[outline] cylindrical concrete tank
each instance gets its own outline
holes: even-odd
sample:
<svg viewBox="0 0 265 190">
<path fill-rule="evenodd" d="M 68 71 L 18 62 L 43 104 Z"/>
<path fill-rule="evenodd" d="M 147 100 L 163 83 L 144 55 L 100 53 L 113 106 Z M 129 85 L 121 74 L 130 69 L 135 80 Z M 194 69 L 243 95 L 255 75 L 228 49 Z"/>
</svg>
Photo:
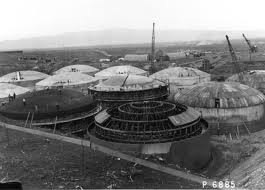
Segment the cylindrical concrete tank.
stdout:
<svg viewBox="0 0 265 190">
<path fill-rule="evenodd" d="M 22 94 L 23 94 L 30 91 L 30 89 L 26 88 L 11 84 L 7 83 L 0 83 L 0 101 L 3 102 L 8 101 L 8 95 L 13 96 L 15 92 L 16 97 L 21 95 Z"/>
<path fill-rule="evenodd" d="M 5 83 L 10 83 L 28 88 L 33 89 L 34 89 L 36 83 L 50 76 L 44 73 L 39 72 L 35 71 L 27 70 L 25 71 L 19 71 L 10 73 L 5 75 L 1 77 L 0 78 L 0 82 Z"/>
<path fill-rule="evenodd" d="M 206 82 L 210 81 L 210 74 L 204 72 L 193 68 L 185 67 L 175 67 L 171 68 L 168 68 L 157 72 L 149 77 L 154 78 L 159 80 L 168 81 L 170 84 L 170 94 L 173 95 L 177 92 L 180 91 L 184 89 L 193 87 L 194 85 L 202 82 Z"/>
<path fill-rule="evenodd" d="M 93 75 L 100 70 L 96 68 L 88 65 L 82 65 L 78 64 L 76 65 L 70 65 L 62 68 L 58 70 L 53 73 L 53 74 L 57 75 L 55 74 L 68 73 L 81 73 L 88 74 L 92 76 Z"/>
<path fill-rule="evenodd" d="M 116 66 L 110 67 L 99 72 L 95 74 L 95 77 L 100 78 L 108 78 L 113 76 L 122 75 L 129 75 L 127 74 L 134 75 L 141 75 L 145 76 L 149 73 L 148 72 L 139 68 L 128 65 L 123 65 L 121 66 Z"/>
<path fill-rule="evenodd" d="M 57 88 L 67 88 L 82 92 L 83 90 L 83 93 L 87 93 L 87 88 L 91 86 L 90 85 L 97 83 L 97 79 L 93 77 L 86 74 L 78 73 L 79 72 L 74 72 L 72 73 L 63 73 L 56 75 L 51 76 L 41 81 L 36 84 L 36 89 L 39 90 L 50 88 L 50 89 Z"/>
<path fill-rule="evenodd" d="M 250 71 L 244 71 L 242 74 L 242 81 L 239 80 L 239 78 L 238 74 L 236 74 L 228 78 L 226 81 L 231 82 L 239 82 L 239 81 L 244 84 L 259 90 L 260 91 L 264 94 L 265 94 L 265 70 L 252 70 Z"/>
<path fill-rule="evenodd" d="M 174 98 L 176 102 L 179 102 L 194 108 L 201 113 L 204 119 L 208 122 L 212 129 L 212 134 L 225 134 L 240 135 L 249 133 L 264 129 L 264 108 L 265 96 L 259 91 L 255 89 L 245 85 L 233 82 L 204 82 L 197 85 L 190 89 L 186 89 L 176 94 Z"/>
<path fill-rule="evenodd" d="M 113 104 L 118 104 L 126 102 L 136 101 L 149 100 L 165 100 L 168 96 L 168 85 L 165 83 L 145 76 L 137 75 L 117 75 L 109 78 L 105 80 L 100 81 L 99 84 L 90 87 L 90 92 L 96 100 L 105 104 L 109 106 L 109 105 L 113 106 Z"/>
<path fill-rule="evenodd" d="M 193 109 L 177 103 L 158 101 L 145 101 L 141 102 L 132 102 L 112 107 L 101 112 L 95 116 L 95 128 L 90 131 L 90 138 L 93 142 L 124 152 L 129 152 L 135 154 L 161 154 L 167 157 L 174 162 L 182 167 L 193 169 L 199 169 L 206 166 L 205 165 L 209 162 L 211 153 L 211 146 L 209 142 L 210 137 L 207 122 L 201 119 L 200 114 Z"/>
</svg>

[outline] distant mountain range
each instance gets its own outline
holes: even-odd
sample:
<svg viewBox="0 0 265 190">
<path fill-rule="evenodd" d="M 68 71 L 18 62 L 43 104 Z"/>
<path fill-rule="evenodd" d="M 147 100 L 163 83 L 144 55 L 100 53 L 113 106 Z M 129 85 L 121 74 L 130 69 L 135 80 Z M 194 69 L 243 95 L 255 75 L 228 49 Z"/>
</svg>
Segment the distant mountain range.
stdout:
<svg viewBox="0 0 265 190">
<path fill-rule="evenodd" d="M 15 40 L 9 40 L 0 42 L 0 50 L 34 49 L 49 48 L 71 47 L 80 46 L 114 45 L 121 44 L 132 44 L 151 43 L 151 30 L 118 29 L 111 29 L 107 30 L 99 30 L 79 32 L 66 33 L 52 36 L 45 36 Z M 199 41 L 202 45 L 211 43 L 211 41 L 217 43 L 224 40 L 227 33 L 231 39 L 237 39 L 242 38 L 242 32 L 244 32 L 249 39 L 257 38 L 261 38 L 265 37 L 265 31 L 228 31 L 198 30 L 156 30 L 156 42 L 184 42 Z"/>
</svg>

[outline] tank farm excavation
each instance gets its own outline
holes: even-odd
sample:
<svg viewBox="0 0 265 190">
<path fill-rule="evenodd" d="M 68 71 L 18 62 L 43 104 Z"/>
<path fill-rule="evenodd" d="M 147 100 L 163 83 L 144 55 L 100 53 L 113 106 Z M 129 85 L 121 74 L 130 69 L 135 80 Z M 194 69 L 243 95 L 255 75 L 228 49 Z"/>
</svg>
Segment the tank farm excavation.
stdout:
<svg viewBox="0 0 265 190">
<path fill-rule="evenodd" d="M 259 49 L 244 34 L 240 42 L 225 36 L 220 44 L 201 42 L 155 44 L 155 24 L 153 24 L 152 37 L 152 44 L 88 47 L 78 48 L 31 50 L 0 53 L 0 127 L 0 190 L 3 181 L 16 182 L 12 185 L 22 185 L 24 189 L 109 189 L 116 188 L 185 189 L 222 188 L 220 184 L 228 184 L 230 188 L 264 189 L 264 182 L 265 130 L 265 103 L 264 86 L 265 60 L 263 43 L 259 43 Z M 10 63 L 9 67 L 1 66 L 2 62 Z"/>
</svg>

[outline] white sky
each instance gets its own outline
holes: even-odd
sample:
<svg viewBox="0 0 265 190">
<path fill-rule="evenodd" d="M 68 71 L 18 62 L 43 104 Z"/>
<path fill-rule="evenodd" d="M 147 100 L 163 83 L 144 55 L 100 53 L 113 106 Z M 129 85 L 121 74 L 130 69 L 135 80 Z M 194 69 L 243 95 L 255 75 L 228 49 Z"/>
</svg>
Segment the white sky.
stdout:
<svg viewBox="0 0 265 190">
<path fill-rule="evenodd" d="M 96 29 L 120 28 L 143 29 L 151 29 L 153 20 L 156 23 L 156 28 L 161 30 L 166 29 L 185 29 L 228 30 L 250 30 L 265 29 L 264 18 L 265 20 L 265 1 L 261 0 L 1 0 L 0 21 L 0 41 L 36 36 L 52 35 L 67 32 L 75 32 Z"/>
</svg>

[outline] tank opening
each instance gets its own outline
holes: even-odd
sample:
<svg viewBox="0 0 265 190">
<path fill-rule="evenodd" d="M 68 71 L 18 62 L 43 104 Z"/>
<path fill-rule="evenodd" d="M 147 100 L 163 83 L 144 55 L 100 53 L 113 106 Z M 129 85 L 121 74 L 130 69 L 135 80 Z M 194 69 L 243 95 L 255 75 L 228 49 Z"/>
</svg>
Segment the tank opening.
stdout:
<svg viewBox="0 0 265 190">
<path fill-rule="evenodd" d="M 220 99 L 219 98 L 215 98 L 215 108 L 220 108 Z"/>
</svg>

